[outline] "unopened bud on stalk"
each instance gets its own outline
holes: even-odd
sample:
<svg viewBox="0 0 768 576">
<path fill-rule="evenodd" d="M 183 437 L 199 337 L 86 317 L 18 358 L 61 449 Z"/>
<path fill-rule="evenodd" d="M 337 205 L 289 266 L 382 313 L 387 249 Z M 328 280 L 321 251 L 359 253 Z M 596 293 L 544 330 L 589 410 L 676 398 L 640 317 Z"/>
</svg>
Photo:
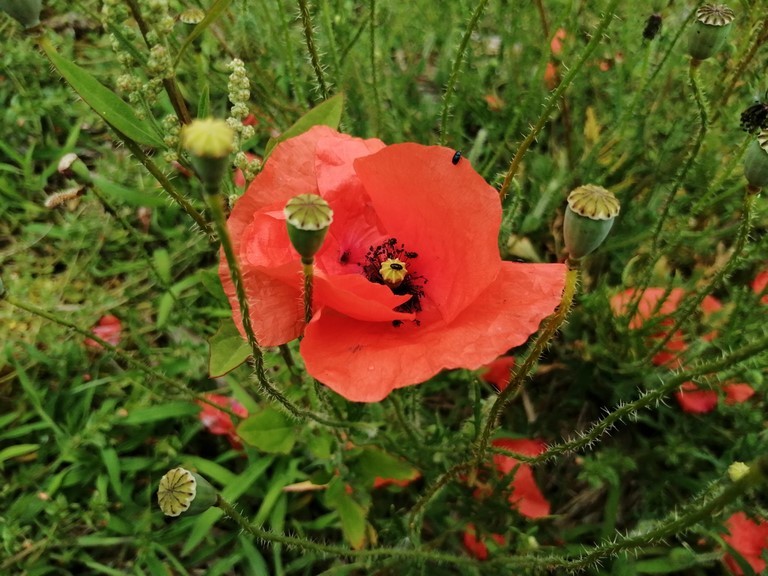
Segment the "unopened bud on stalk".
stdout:
<svg viewBox="0 0 768 576">
<path fill-rule="evenodd" d="M 41 0 L 0 0 L 0 10 L 4 11 L 13 18 L 23 25 L 27 29 L 40 24 L 39 16 L 41 9 Z"/>
<path fill-rule="evenodd" d="M 234 132 L 225 120 L 208 118 L 206 119 L 196 119 L 182 128 L 181 137 L 182 146 L 190 153 L 194 165 L 205 186 L 207 192 L 212 193 L 218 192 L 221 180 L 229 165 L 228 156 L 233 151 L 234 141 Z"/>
<path fill-rule="evenodd" d="M 750 469 L 748 465 L 742 462 L 737 461 L 732 463 L 728 468 L 728 474 L 732 482 L 736 482 L 742 478 L 749 473 Z"/>
<path fill-rule="evenodd" d="M 288 234 L 292 244 L 301 257 L 304 264 L 311 264 L 315 255 L 319 250 L 323 243 L 329 227 L 333 219 L 333 212 L 328 203 L 320 196 L 316 194 L 301 194 L 289 200 L 285 207 L 284 212 L 286 219 Z"/>
<path fill-rule="evenodd" d="M 744 157 L 744 175 L 749 184 L 750 191 L 757 192 L 762 188 L 768 186 L 768 130 L 764 129 L 758 135 L 756 139 L 750 145 Z"/>
<path fill-rule="evenodd" d="M 197 474 L 182 468 L 175 468 L 168 471 L 161 479 L 157 494 L 159 506 L 165 515 L 175 517 L 182 514 L 191 515 L 196 515 L 206 511 L 217 503 L 219 496 L 207 480 Z"/>
<path fill-rule="evenodd" d="M 568 205 L 566 209 L 564 224 L 564 239 L 569 258 L 577 260 L 591 253 L 603 242 L 611 228 L 614 220 L 620 209 L 619 201 L 609 190 L 596 185 L 588 184 L 574 189 L 567 198 Z"/>
<path fill-rule="evenodd" d="M 693 64 L 697 65 L 699 61 L 709 58 L 721 49 L 730 31 L 730 25 L 734 19 L 734 11 L 724 4 L 705 4 L 696 11 L 696 19 L 691 27 L 688 48 L 688 53 L 694 60 Z"/>
</svg>

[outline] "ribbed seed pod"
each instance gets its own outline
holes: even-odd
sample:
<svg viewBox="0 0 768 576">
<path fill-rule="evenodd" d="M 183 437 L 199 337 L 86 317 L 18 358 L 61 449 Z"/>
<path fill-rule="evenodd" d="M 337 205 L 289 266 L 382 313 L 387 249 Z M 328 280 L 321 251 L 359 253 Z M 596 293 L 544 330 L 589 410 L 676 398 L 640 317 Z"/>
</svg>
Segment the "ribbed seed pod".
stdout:
<svg viewBox="0 0 768 576">
<path fill-rule="evenodd" d="M 169 470 L 161 479 L 157 494 L 159 506 L 165 515 L 175 517 L 182 514 L 195 515 L 204 512 L 217 503 L 218 495 L 209 482 L 197 474 L 180 467 Z"/>
<path fill-rule="evenodd" d="M 705 4 L 696 11 L 696 19 L 690 30 L 688 49 L 689 55 L 695 60 L 705 60 L 719 51 L 722 47 L 730 30 L 730 25 L 734 19 L 734 11 L 724 4 Z"/>
<path fill-rule="evenodd" d="M 329 227 L 333 219 L 333 212 L 328 203 L 320 196 L 316 194 L 301 194 L 289 200 L 284 209 L 289 237 L 293 246 L 302 258 L 303 263 L 310 264 L 323 243 Z"/>
<path fill-rule="evenodd" d="M 768 129 L 763 129 L 748 148 L 744 158 L 744 175 L 751 187 L 762 188 L 768 186 Z"/>
<path fill-rule="evenodd" d="M 41 9 L 41 0 L 0 0 L 0 10 L 4 11 L 20 23 L 26 28 L 34 27 L 40 23 L 39 17 Z"/>
<path fill-rule="evenodd" d="M 620 203 L 613 193 L 600 186 L 588 184 L 574 189 L 567 198 L 568 205 L 566 209 L 564 224 L 564 237 L 566 248 L 571 259 L 580 259 L 595 250 L 604 241 L 612 226 L 615 218 L 620 210 Z"/>
</svg>

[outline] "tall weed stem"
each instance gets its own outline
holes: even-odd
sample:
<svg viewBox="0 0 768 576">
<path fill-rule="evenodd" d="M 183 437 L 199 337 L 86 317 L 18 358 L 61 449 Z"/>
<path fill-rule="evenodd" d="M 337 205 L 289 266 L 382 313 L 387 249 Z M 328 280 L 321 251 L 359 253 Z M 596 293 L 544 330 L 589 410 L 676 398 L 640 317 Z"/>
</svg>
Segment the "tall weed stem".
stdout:
<svg viewBox="0 0 768 576">
<path fill-rule="evenodd" d="M 503 202 L 510 186 L 522 162 L 523 158 L 543 127 L 549 120 L 550 115 L 571 83 L 599 44 L 613 17 L 618 4 L 620 0 L 611 0 L 592 37 L 574 66 L 570 69 L 556 89 L 549 96 L 538 119 L 518 148 L 507 171 L 499 193 L 500 198 Z"/>
</svg>

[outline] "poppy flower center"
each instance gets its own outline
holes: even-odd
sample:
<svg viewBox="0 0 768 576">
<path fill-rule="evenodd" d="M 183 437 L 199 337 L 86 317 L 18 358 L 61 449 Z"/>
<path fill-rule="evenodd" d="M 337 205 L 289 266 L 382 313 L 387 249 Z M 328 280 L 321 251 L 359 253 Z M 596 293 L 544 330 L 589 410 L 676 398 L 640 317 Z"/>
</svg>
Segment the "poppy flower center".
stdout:
<svg viewBox="0 0 768 576">
<path fill-rule="evenodd" d="M 403 244 L 398 244 L 396 238 L 391 238 L 377 246 L 370 246 L 361 265 L 364 276 L 371 282 L 388 285 L 394 294 L 412 296 L 409 300 L 394 309 L 399 312 L 419 312 L 422 308 L 419 300 L 424 296 L 423 284 L 427 282 L 422 276 L 415 275 L 407 269 L 409 264 L 418 257 L 418 253 L 406 250 Z"/>
</svg>

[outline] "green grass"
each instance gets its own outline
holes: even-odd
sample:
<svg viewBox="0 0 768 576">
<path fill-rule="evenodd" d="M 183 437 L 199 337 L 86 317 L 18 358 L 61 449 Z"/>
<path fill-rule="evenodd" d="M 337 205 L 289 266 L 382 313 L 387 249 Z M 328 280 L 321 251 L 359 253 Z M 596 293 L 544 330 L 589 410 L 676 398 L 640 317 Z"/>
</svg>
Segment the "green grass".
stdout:
<svg viewBox="0 0 768 576">
<path fill-rule="evenodd" d="M 242 453 L 201 426 L 194 395 L 213 390 L 234 395 L 253 414 L 271 403 L 261 395 L 247 364 L 216 380 L 208 377 L 208 340 L 231 314 L 217 277 L 218 248 L 166 194 L 99 117 L 68 88 L 19 24 L 2 15 L 2 77 L 0 84 L 0 272 L 10 299 L 51 313 L 60 323 L 3 302 L 0 312 L 0 574 L 466 574 L 543 572 L 544 559 L 575 553 L 666 518 L 723 480 L 731 463 L 765 456 L 765 346 L 696 382 L 745 381 L 757 391 L 753 399 L 702 415 L 683 413 L 672 395 L 630 414 L 594 442 L 536 465 L 537 482 L 552 504 L 553 518 L 530 522 L 496 500 L 478 501 L 462 481 L 450 482 L 426 507 L 421 547 L 408 539 L 408 512 L 438 478 L 467 455 L 495 393 L 467 371 L 451 371 L 375 405 L 352 404 L 320 388 L 320 396 L 349 427 L 324 427 L 310 420 L 287 425 L 294 446 L 285 454 L 247 445 Z M 768 215 L 764 199 L 757 198 L 745 249 L 733 254 L 743 217 L 742 144 L 738 115 L 765 92 L 762 46 L 753 60 L 747 56 L 768 14 L 741 1 L 727 47 L 699 68 L 709 121 L 703 133 L 689 81 L 685 27 L 693 2 L 619 4 L 614 19 L 531 145 L 506 199 L 500 247 L 506 258 L 551 262 L 563 259 L 561 224 L 566 194 L 588 181 L 614 190 L 623 208 L 606 243 L 585 262 L 574 308 L 515 402 L 502 414 L 501 431 L 558 444 L 586 432 L 606 414 L 673 380 L 675 372 L 650 363 L 648 338 L 659 326 L 633 331 L 610 311 L 609 298 L 626 287 L 661 286 L 713 294 L 725 307 L 712 317 L 680 316 L 681 329 L 691 336 L 718 330 L 713 342 L 689 337 L 689 370 L 766 340 L 766 312 L 749 285 L 766 264 Z M 345 94 L 341 130 L 355 136 L 446 145 L 461 151 L 486 180 L 499 187 L 517 149 L 541 114 L 550 93 L 543 80 L 554 31 L 566 29 L 559 74 L 575 68 L 609 2 L 545 2 L 546 28 L 535 2 L 489 2 L 470 35 L 442 134 L 443 98 L 474 3 L 318 0 L 311 4 L 314 34 L 328 92 Z M 259 122 L 244 149 L 262 155 L 273 132 L 281 133 L 321 100 L 294 3 L 237 0 L 184 52 L 176 72 L 179 89 L 193 117 L 200 109 L 227 116 L 228 60 L 242 58 L 251 81 L 250 109 Z M 382 547 L 414 549 L 466 558 L 461 539 L 466 523 L 506 535 L 508 546 L 491 563 L 421 562 L 401 558 L 352 559 L 254 539 L 216 510 L 195 518 L 165 519 L 154 502 L 160 476 L 178 464 L 197 469 L 262 528 L 343 547 L 361 508 L 367 511 L 362 529 Z M 719 514 L 665 539 L 606 556 L 591 574 L 722 574 L 721 522 L 737 509 L 768 517 L 764 490 L 744 494 Z M 125 69 L 99 16 L 99 2 L 46 4 L 42 20 L 55 47 L 113 89 L 126 72 L 146 81 L 146 65 Z M 294 344 L 265 352 L 267 372 L 290 401 L 305 407 L 315 390 Z M 406 488 L 367 489 L 373 447 L 399 457 L 422 472 L 422 479 Z M 56 172 L 60 157 L 76 152 L 97 178 L 96 190 L 53 210 L 43 207 L 46 196 L 83 182 Z M 121 353 L 89 349 L 68 322 L 88 331 L 107 312 L 122 320 Z M 206 213 L 200 186 L 155 150 L 150 157 L 197 210 Z M 150 55 L 133 21 L 114 17 L 109 24 L 124 38 L 118 47 L 141 61 Z M 135 111 L 157 127 L 174 109 L 162 91 L 156 101 L 131 102 Z M 308 480 L 355 485 L 354 499 L 329 491 L 285 492 L 283 487 Z M 656 10 L 665 17 L 659 38 L 643 42 L 645 19 Z M 178 23 L 165 42 L 174 55 L 191 29 Z M 507 242 L 511 233 L 530 243 L 525 252 Z M 138 2 L 152 27 L 160 24 L 146 2 Z M 724 265 L 728 276 L 712 283 Z"/>
</svg>

